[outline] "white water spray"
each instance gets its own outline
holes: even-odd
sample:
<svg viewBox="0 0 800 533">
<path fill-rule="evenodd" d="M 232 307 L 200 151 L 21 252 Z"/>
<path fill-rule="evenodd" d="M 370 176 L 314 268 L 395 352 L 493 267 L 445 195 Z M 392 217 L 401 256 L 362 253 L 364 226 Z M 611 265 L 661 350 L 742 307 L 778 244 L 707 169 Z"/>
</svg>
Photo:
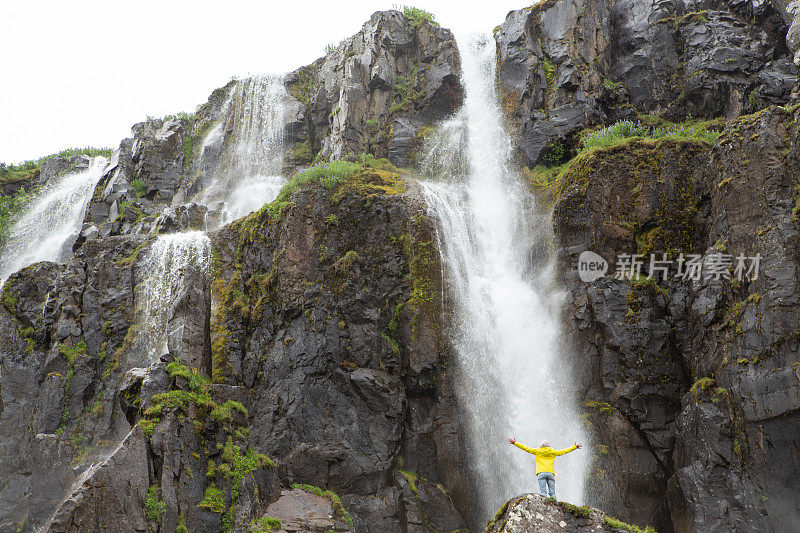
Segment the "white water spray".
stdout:
<svg viewBox="0 0 800 533">
<path fill-rule="evenodd" d="M 490 36 L 473 36 L 459 40 L 466 97 L 463 109 L 431 138 L 423 167 L 424 174 L 447 177 L 446 181 L 422 183 L 429 211 L 439 224 L 439 244 L 445 265 L 451 312 L 451 341 L 456 354 L 457 389 L 467 431 L 472 472 L 476 477 L 482 516 L 488 518 L 507 498 L 526 492 L 538 492 L 534 457 L 507 443 L 508 436 L 534 448 L 547 439 L 558 449 L 587 438 L 575 405 L 567 369 L 562 367 L 558 312 L 560 296 L 553 285 L 553 252 L 533 253 L 536 249 L 549 250 L 541 241 L 549 235 L 548 219 L 522 184 L 521 177 L 509 167 L 512 143 L 504 129 L 495 84 L 495 42 Z M 556 459 L 557 498 L 576 503 L 582 502 L 585 473 L 590 462 L 586 448 Z"/>
<path fill-rule="evenodd" d="M 147 276 L 138 288 L 137 300 L 142 307 L 142 314 L 139 322 L 141 345 L 146 353 L 149 364 L 157 362 L 161 356 L 169 352 L 168 344 L 170 315 L 173 305 L 174 294 L 179 293 L 183 280 L 190 269 L 197 269 L 202 276 L 208 278 L 211 260 L 211 243 L 209 237 L 202 231 L 189 232 L 161 235 L 152 246 L 144 263 L 149 265 Z"/>
<path fill-rule="evenodd" d="M 224 202 L 223 223 L 227 223 L 258 209 L 275 198 L 286 181 L 281 175 L 283 156 L 284 100 L 286 93 L 282 77 L 262 75 L 237 81 L 231 96 L 230 106 L 233 129 L 226 141 L 226 147 L 220 167 L 216 173 L 214 181 L 202 191 L 194 201 L 212 207 L 220 202 Z M 222 134 L 221 123 L 211 130 L 204 141 L 204 147 L 213 142 L 217 142 Z"/>
<path fill-rule="evenodd" d="M 2 260 L 0 267 L 0 286 L 13 273 L 31 264 L 42 261 L 63 261 L 71 255 L 71 248 L 80 230 L 84 217 L 86 207 L 99 180 L 108 162 L 105 157 L 94 157 L 86 169 L 66 174 L 50 180 L 32 200 L 22 215 L 14 224 L 10 232 L 10 237 L 0 253 Z"/>
</svg>

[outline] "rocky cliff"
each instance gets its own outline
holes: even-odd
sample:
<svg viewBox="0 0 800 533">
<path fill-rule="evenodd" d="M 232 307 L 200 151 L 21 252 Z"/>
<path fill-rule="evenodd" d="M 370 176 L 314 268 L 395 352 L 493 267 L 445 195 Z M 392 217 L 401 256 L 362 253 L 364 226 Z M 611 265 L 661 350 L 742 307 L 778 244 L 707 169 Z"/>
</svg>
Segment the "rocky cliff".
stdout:
<svg viewBox="0 0 800 533">
<path fill-rule="evenodd" d="M 209 235 L 212 266 L 188 263 L 168 288 L 166 353 L 153 362 L 142 294 L 154 267 L 153 245 L 162 234 L 218 226 L 218 209 L 191 200 L 233 165 L 249 80 L 218 88 L 196 112 L 138 123 L 113 156 L 88 206 L 82 231 L 67 264 L 37 263 L 13 275 L 3 287 L 0 326 L 2 349 L 0 440 L 0 530 L 95 531 L 223 531 L 271 530 L 282 517 L 287 527 L 343 531 L 458 530 L 465 524 L 453 501 L 466 510 L 471 493 L 459 455 L 458 426 L 440 325 L 440 266 L 431 224 L 416 186 L 386 160 L 367 155 L 336 164 L 336 180 L 297 173 L 272 204 Z M 279 128 L 285 175 L 316 161 L 368 153 L 408 165 L 420 141 L 419 130 L 450 114 L 461 102 L 458 53 L 450 31 L 396 12 L 376 13 L 358 34 L 346 40 L 320 60 L 280 80 L 286 87 L 273 104 L 286 110 Z M 54 160 L 23 181 L 44 180 L 72 161 Z"/>
<path fill-rule="evenodd" d="M 573 155 L 578 133 L 589 126 L 637 117 L 636 113 L 656 113 L 677 122 L 693 117 L 734 117 L 787 101 L 798 75 L 786 42 L 788 16 L 780 2 L 717 1 L 688 1 L 668 2 L 547 0 L 527 9 L 510 12 L 505 22 L 494 29 L 498 46 L 499 80 L 510 127 L 515 131 L 520 159 L 530 165 L 540 162 L 563 162 Z"/>
<path fill-rule="evenodd" d="M 509 123 L 516 133 L 522 162 L 551 165 L 528 174 L 540 197 L 553 205 L 553 227 L 563 280 L 570 294 L 565 316 L 574 355 L 573 367 L 589 425 L 595 436 L 595 461 L 590 478 L 590 503 L 631 522 L 654 525 L 658 531 L 783 531 L 800 524 L 797 475 L 798 425 L 797 276 L 796 236 L 797 108 L 790 99 L 797 80 L 792 58 L 797 46 L 784 40 L 792 15 L 782 3 L 720 2 L 661 3 L 652 7 L 630 2 L 548 1 L 510 15 L 496 30 L 501 85 Z M 674 262 L 667 280 L 649 266 L 652 253 L 676 260 L 680 253 L 728 256 L 725 276 L 677 277 Z M 587 132 L 622 119 L 638 121 L 644 138 L 584 149 Z M 592 250 L 610 262 L 608 275 L 586 284 L 575 269 L 580 253 Z M 680 122 L 692 117 L 686 126 L 719 131 L 711 141 L 677 133 L 661 136 L 653 132 L 671 129 L 665 119 Z M 616 279 L 620 253 L 643 256 L 642 278 Z M 763 257 L 759 275 L 737 279 L 734 271 L 738 254 Z"/>
<path fill-rule="evenodd" d="M 481 530 L 475 502 L 443 316 L 448 312 L 436 234 L 412 170 L 427 133 L 461 105 L 460 59 L 452 33 L 426 19 L 393 11 L 375 13 L 358 34 L 328 49 L 326 56 L 283 77 L 231 81 L 194 112 L 138 123 L 113 156 L 91 199 L 72 256 L 64 264 L 36 263 L 12 275 L 0 292 L 0 531 L 400 531 Z M 518 158 L 541 204 L 550 208 L 559 279 L 566 292 L 564 320 L 576 390 L 593 437 L 588 502 L 630 523 L 651 524 L 659 531 L 787 531 L 800 524 L 800 432 L 798 199 L 799 147 L 796 52 L 800 44 L 795 2 L 701 1 L 663 2 L 548 0 L 511 14 L 495 29 L 500 95 Z M 278 164 L 274 173 L 290 178 L 274 202 L 227 224 L 224 203 L 198 200 L 209 186 L 236 175 L 251 91 L 270 91 Z M 741 254 L 763 257 L 758 276 L 685 277 L 580 280 L 575 267 L 584 250 L 604 256 L 613 275 L 618 254 Z M 512 498 L 487 526 L 489 531 L 638 531 L 597 511 L 526 495 Z M 151 281 L 157 244 L 166 234 L 208 230 L 201 242 L 210 260 L 185 263 L 170 280 L 163 309 L 164 349 L 153 351 L 145 289 Z M 79 158 L 57 158 L 0 183 L 5 196 L 87 164 Z M 587 146 L 587 139 L 610 134 L 601 128 L 625 119 L 640 123 L 611 144 Z"/>
</svg>

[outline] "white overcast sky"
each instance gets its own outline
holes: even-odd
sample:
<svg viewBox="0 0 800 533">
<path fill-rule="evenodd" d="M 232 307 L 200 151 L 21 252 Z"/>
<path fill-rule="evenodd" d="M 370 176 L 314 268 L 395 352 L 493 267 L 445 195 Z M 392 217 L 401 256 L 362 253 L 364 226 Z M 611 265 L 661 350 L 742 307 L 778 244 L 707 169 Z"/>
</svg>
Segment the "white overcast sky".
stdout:
<svg viewBox="0 0 800 533">
<path fill-rule="evenodd" d="M 0 161 L 14 163 L 43 156 L 68 147 L 99 146 L 117 147 L 121 139 L 129 135 L 131 126 L 147 117 L 194 110 L 213 90 L 239 74 L 288 72 L 323 55 L 325 46 L 356 33 L 373 12 L 398 5 L 391 1 L 320 1 L 298 0 L 262 1 L 226 0 L 215 2 L 161 0 L 140 2 L 1 0 L 0 11 Z M 504 20 L 508 11 L 530 5 L 530 0 L 507 1 L 422 0 L 403 2 L 433 12 L 441 25 L 457 31 L 489 31 Z"/>
</svg>

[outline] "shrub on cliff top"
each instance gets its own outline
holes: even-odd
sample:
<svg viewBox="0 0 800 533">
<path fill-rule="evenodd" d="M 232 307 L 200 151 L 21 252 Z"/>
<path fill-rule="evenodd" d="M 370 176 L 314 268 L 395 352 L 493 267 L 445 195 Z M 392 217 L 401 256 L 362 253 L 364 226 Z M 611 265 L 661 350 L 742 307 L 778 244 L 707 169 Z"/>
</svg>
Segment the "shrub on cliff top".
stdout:
<svg viewBox="0 0 800 533">
<path fill-rule="evenodd" d="M 435 16 L 431 13 L 422 9 L 411 6 L 404 5 L 402 6 L 394 5 L 395 9 L 402 12 L 405 17 L 411 21 L 413 26 L 416 27 L 426 22 L 437 26 L 439 25 L 435 20 Z"/>
<path fill-rule="evenodd" d="M 584 150 L 618 145 L 632 139 L 641 139 L 646 138 L 657 139 L 666 137 L 686 139 L 698 139 L 712 146 L 721 133 L 714 131 L 709 131 L 704 123 L 688 124 L 674 124 L 665 122 L 662 126 L 648 126 L 640 121 L 634 122 L 629 120 L 619 122 L 607 127 L 584 135 L 582 141 Z"/>
<path fill-rule="evenodd" d="M 77 155 L 85 155 L 91 157 L 101 156 L 108 157 L 112 155 L 113 150 L 109 148 L 85 147 L 81 148 L 69 148 L 56 153 L 41 157 L 35 160 L 28 160 L 16 165 L 8 165 L 4 163 L 0 163 L 0 181 L 16 181 L 29 172 L 39 168 L 47 160 L 54 157 L 59 158 L 70 158 Z"/>
</svg>

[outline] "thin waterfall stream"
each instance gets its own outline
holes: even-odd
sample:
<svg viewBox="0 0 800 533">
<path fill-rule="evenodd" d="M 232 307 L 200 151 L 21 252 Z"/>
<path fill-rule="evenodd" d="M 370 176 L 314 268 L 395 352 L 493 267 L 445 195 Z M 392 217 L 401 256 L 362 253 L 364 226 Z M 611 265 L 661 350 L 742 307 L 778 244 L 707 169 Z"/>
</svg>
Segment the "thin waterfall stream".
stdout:
<svg viewBox="0 0 800 533">
<path fill-rule="evenodd" d="M 495 83 L 496 56 L 494 39 L 482 35 L 459 38 L 466 99 L 462 110 L 431 136 L 422 165 L 423 173 L 439 180 L 421 183 L 430 214 L 437 222 L 439 244 L 445 268 L 451 344 L 455 352 L 458 397 L 467 432 L 469 463 L 476 482 L 482 515 L 487 518 L 509 497 L 526 492 L 538 492 L 534 458 L 506 442 L 508 436 L 534 448 L 547 439 L 558 449 L 588 439 L 575 404 L 567 369 L 563 368 L 559 326 L 559 292 L 553 282 L 554 257 L 547 238 L 551 233 L 548 213 L 536 204 L 521 177 L 510 165 L 512 143 L 505 131 Z M 582 504 L 584 479 L 590 460 L 584 450 L 559 458 L 556 465 L 558 499 Z"/>
<path fill-rule="evenodd" d="M 11 229 L 9 238 L 0 251 L 0 287 L 12 273 L 36 262 L 65 260 L 72 252 L 71 248 L 80 230 L 87 204 L 108 163 L 106 157 L 93 157 L 86 168 L 65 174 L 52 179 L 30 202 L 26 209 Z"/>
<path fill-rule="evenodd" d="M 260 75 L 238 81 L 224 106 L 225 112 L 233 126 L 228 139 L 224 139 L 222 122 L 210 130 L 203 141 L 203 147 L 218 142 L 226 142 L 225 152 L 213 180 L 193 200 L 210 207 L 222 203 L 223 218 L 219 221 L 224 224 L 248 214 L 275 199 L 286 181 L 281 175 L 283 156 L 284 98 L 286 94 L 282 76 Z M 151 248 L 146 260 L 151 267 L 137 294 L 141 314 L 139 321 L 141 346 L 149 364 L 157 362 L 161 356 L 172 351 L 171 343 L 179 344 L 181 325 L 171 324 L 171 308 L 175 295 L 179 294 L 185 277 L 198 274 L 206 278 L 210 275 L 211 244 L 208 235 L 199 231 L 159 236 Z"/>
<path fill-rule="evenodd" d="M 170 337 L 173 337 L 173 342 L 183 335 L 182 325 L 170 328 L 170 316 L 174 302 L 174 296 L 179 293 L 185 278 L 196 274 L 207 280 L 210 274 L 211 256 L 211 242 L 208 236 L 200 231 L 161 235 L 153 244 L 147 256 L 147 264 L 151 265 L 146 278 L 138 287 L 137 298 L 141 304 L 140 333 L 141 344 L 149 364 L 157 362 L 161 356 L 170 352 Z"/>
</svg>

